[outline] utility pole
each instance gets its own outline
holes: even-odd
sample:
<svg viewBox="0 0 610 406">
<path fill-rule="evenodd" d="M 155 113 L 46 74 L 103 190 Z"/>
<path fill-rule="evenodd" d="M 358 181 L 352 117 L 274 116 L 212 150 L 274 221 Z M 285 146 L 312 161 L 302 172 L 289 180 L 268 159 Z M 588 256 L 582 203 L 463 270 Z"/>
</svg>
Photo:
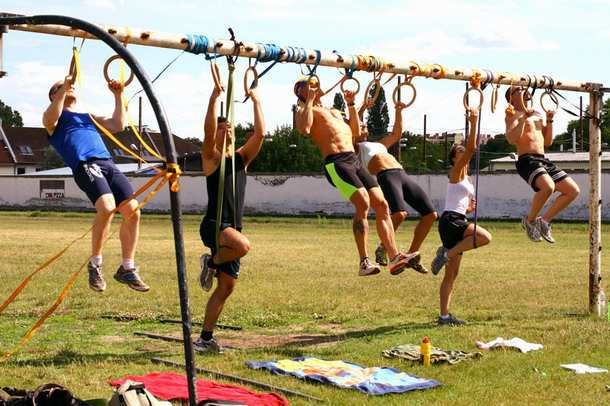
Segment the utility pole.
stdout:
<svg viewBox="0 0 610 406">
<path fill-rule="evenodd" d="M 584 97 L 580 96 L 580 104 L 579 129 L 580 133 L 581 151 L 584 152 L 585 150 L 584 138 L 583 117 L 583 98 Z"/>
<path fill-rule="evenodd" d="M 138 130 L 139 134 L 142 134 L 142 98 L 140 95 L 138 106 L 139 106 L 138 117 Z M 140 140 L 138 138 L 138 155 L 142 157 L 142 144 Z M 138 170 L 141 169 L 141 162 L 138 158 L 137 162 L 138 164 Z"/>
<path fill-rule="evenodd" d="M 426 144 L 427 124 L 427 114 L 424 114 L 424 122 L 423 137 L 423 141 L 422 154 L 423 152 L 422 160 L 423 166 L 426 167 Z"/>
<path fill-rule="evenodd" d="M 468 116 L 466 113 L 465 117 L 465 121 L 464 138 L 464 143 L 466 143 L 466 139 L 469 133 L 469 123 Z M 465 83 L 466 93 L 466 104 L 469 105 L 469 92 L 468 94 L 469 84 L 467 83 Z"/>
<path fill-rule="evenodd" d="M 444 142 L 445 152 L 444 157 L 445 167 L 446 169 L 449 165 L 448 160 L 448 132 L 444 132 Z"/>
<path fill-rule="evenodd" d="M 296 121 L 297 105 L 293 104 L 291 107 L 292 115 L 292 127 L 294 131 L 296 128 Z"/>
</svg>

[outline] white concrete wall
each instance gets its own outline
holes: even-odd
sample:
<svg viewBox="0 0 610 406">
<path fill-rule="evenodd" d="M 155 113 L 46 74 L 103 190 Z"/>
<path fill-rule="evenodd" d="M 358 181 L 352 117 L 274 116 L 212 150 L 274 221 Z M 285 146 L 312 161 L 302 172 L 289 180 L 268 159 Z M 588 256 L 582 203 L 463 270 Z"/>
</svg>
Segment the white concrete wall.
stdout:
<svg viewBox="0 0 610 406">
<path fill-rule="evenodd" d="M 348 215 L 352 213 L 351 205 L 342 199 L 337 190 L 331 187 L 323 176 L 289 175 L 249 175 L 246 197 L 246 213 L 297 215 L 301 214 Z M 92 208 L 85 195 L 80 191 L 71 178 L 65 178 L 0 176 L 0 206 L 27 208 L 41 207 L 71 209 Z M 515 172 L 506 174 L 482 174 L 480 178 L 479 215 L 484 218 L 513 219 L 523 216 L 529 206 L 533 192 Z M 204 177 L 199 176 L 181 176 L 181 198 L 184 212 L 200 212 L 204 210 L 207 200 Z M 413 179 L 426 191 L 436 208 L 441 212 L 444 206 L 447 177 L 443 175 L 412 175 Z M 584 220 L 588 219 L 588 173 L 577 173 L 571 175 L 581 188 L 581 196 L 559 217 L 563 219 Z M 56 200 L 40 199 L 39 179 L 65 179 L 65 198 Z M 606 220 L 610 220 L 610 173 L 604 173 L 601 184 L 605 188 L 602 195 L 603 203 L 602 217 Z M 166 187 L 148 204 L 147 209 L 169 211 L 169 195 Z M 135 188 L 145 183 L 148 178 L 134 176 L 131 180 Z"/>
</svg>

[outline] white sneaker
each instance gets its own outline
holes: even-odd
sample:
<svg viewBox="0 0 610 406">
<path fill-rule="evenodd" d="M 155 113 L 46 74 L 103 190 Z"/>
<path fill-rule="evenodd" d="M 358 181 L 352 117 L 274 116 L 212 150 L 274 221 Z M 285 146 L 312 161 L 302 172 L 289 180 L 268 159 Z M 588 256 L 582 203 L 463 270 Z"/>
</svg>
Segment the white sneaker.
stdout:
<svg viewBox="0 0 610 406">
<path fill-rule="evenodd" d="M 536 226 L 542 238 L 544 238 L 547 242 L 551 243 L 555 243 L 555 239 L 552 237 L 551 232 L 551 224 L 545 221 L 542 217 L 538 217 L 536 220 Z"/>
<path fill-rule="evenodd" d="M 204 291 L 210 291 L 213 285 L 214 276 L 216 275 L 216 269 L 208 267 L 208 262 L 212 255 L 207 254 L 203 254 L 200 258 L 200 266 L 201 270 L 199 278 L 199 282 L 201 287 Z"/>
<path fill-rule="evenodd" d="M 369 276 L 377 274 L 379 274 L 381 270 L 379 266 L 375 265 L 370 261 L 368 257 L 364 257 L 366 258 L 361 259 L 360 263 L 359 272 L 358 276 Z"/>
<path fill-rule="evenodd" d="M 412 267 L 419 262 L 421 257 L 419 251 L 416 251 L 412 253 L 400 253 L 395 256 L 390 262 L 390 275 L 397 275 L 401 273 L 408 267 Z"/>
<path fill-rule="evenodd" d="M 534 242 L 538 242 L 542 241 L 541 233 L 537 225 L 538 225 L 538 221 L 536 219 L 534 222 L 530 222 L 527 220 L 527 216 L 525 216 L 524 218 L 523 216 L 521 223 L 523 228 L 526 232 L 530 240 Z"/>
</svg>

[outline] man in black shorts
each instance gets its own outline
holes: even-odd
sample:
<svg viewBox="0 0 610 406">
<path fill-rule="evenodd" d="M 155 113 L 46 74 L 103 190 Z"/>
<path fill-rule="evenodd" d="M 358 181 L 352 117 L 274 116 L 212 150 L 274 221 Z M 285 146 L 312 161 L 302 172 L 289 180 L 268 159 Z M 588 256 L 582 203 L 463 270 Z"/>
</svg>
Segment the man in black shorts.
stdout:
<svg viewBox="0 0 610 406">
<path fill-rule="evenodd" d="M 388 148 L 399 141 L 402 133 L 402 111 L 406 105 L 399 102 L 396 106 L 395 122 L 392 133 L 375 142 L 367 142 L 368 132 L 366 125 L 362 125 L 359 139 L 355 139 L 358 155 L 363 166 L 367 168 L 371 174 L 376 175 L 378 182 L 389 205 L 393 227 L 396 232 L 408 215 L 409 206 L 416 210 L 420 215 L 420 219 L 414 230 L 412 241 L 408 253 L 418 252 L 438 216 L 430 200 L 422 188 L 409 177 L 403 167 L 392 154 L 388 153 Z M 387 258 L 384 246 L 380 244 L 376 250 L 376 262 L 382 265 L 387 265 Z M 419 262 L 420 258 L 416 256 L 416 261 L 412 264 L 414 269 L 421 273 L 428 273 L 427 269 Z"/>
<path fill-rule="evenodd" d="M 330 183 L 339 190 L 343 197 L 354 204 L 353 231 L 360 258 L 359 276 L 377 275 L 381 270 L 368 259 L 368 226 L 367 217 L 370 206 L 375 209 L 377 232 L 390 257 L 390 274 L 396 275 L 402 272 L 409 264 L 414 262 L 419 253 L 404 254 L 399 252 L 396 246 L 394 232 L 388 210 L 388 205 L 375 179 L 360 163 L 354 151 L 352 140 L 360 131 L 359 119 L 354 103 L 354 93 L 345 92 L 345 99 L 349 108 L 349 124 L 345 123 L 339 110 L 324 107 L 320 99 L 322 93 L 317 82 L 309 78 L 302 78 L 294 85 L 294 92 L 299 100 L 300 107 L 296 115 L 296 128 L 316 144 L 325 160 L 325 174 Z"/>
<path fill-rule="evenodd" d="M 580 192 L 578 185 L 563 171 L 558 168 L 544 156 L 544 148 L 553 145 L 553 131 L 552 127 L 554 112 L 550 111 L 546 112 L 546 124 L 544 124 L 540 113 L 533 110 L 528 110 L 524 104 L 530 96 L 523 89 L 510 87 L 506 94 L 506 98 L 509 103 L 505 117 L 507 140 L 512 144 L 516 146 L 519 157 L 516 166 L 518 173 L 532 188 L 535 192 L 530 210 L 527 216 L 523 217 L 522 225 L 531 241 L 538 242 L 544 239 L 551 244 L 555 242 L 551 232 L 551 221 L 573 201 L 577 198 Z M 542 216 L 538 216 L 541 210 L 554 192 L 561 193 Z"/>
<path fill-rule="evenodd" d="M 89 286 L 93 291 L 102 292 L 107 288 L 102 272 L 102 247 L 108 235 L 116 206 L 123 217 L 120 234 L 123 261 L 113 278 L 137 291 L 145 292 L 150 289 L 140 278 L 134 258 L 139 235 L 140 212 L 137 200 L 129 198 L 134 192 L 126 177 L 116 166 L 89 114 L 85 113 L 78 113 L 77 98 L 73 85 L 73 78 L 69 75 L 65 80 L 55 83 L 49 91 L 50 105 L 43 114 L 43 123 L 49 134 L 49 141 L 72 171 L 77 185 L 86 193 L 96 210 L 96 215 L 92 232 L 92 253 L 88 264 Z M 122 99 L 123 85 L 111 80 L 108 85 L 115 98 L 115 109 L 112 117 L 104 117 L 94 116 L 95 120 L 110 131 L 116 133 L 123 129 L 125 120 Z"/>
</svg>

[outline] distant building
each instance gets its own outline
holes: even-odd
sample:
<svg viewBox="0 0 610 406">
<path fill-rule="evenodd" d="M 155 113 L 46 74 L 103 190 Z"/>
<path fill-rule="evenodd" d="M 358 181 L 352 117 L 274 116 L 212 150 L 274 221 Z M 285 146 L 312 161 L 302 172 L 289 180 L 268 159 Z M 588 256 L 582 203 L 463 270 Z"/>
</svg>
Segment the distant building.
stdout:
<svg viewBox="0 0 610 406">
<path fill-rule="evenodd" d="M 3 129 L 0 125 L 0 175 L 18 175 L 41 171 L 44 166 L 45 156 L 45 150 L 50 147 L 47 131 L 43 128 L 27 127 L 12 127 Z M 117 134 L 117 138 L 125 145 L 148 161 L 159 161 L 143 148 L 141 148 L 136 136 L 128 128 Z M 138 162 L 133 157 L 122 150 L 106 137 L 101 137 L 117 164 Z M 160 134 L 144 129 L 141 135 L 145 142 L 164 158 L 165 154 L 164 143 Z M 178 156 L 198 155 L 200 151 L 198 147 L 175 135 L 173 137 Z"/>
<path fill-rule="evenodd" d="M 434 134 L 427 135 L 426 140 L 432 144 L 441 144 L 445 143 L 445 136 L 447 139 L 447 143 L 450 144 L 456 143 L 460 144 L 463 143 L 465 138 L 463 133 L 436 133 Z M 485 145 L 492 137 L 491 135 L 487 134 L 480 134 L 480 144 Z"/>
<path fill-rule="evenodd" d="M 563 170 L 589 170 L 589 152 L 551 152 L 544 154 L 547 158 L 558 165 Z M 493 171 L 506 171 L 515 170 L 515 161 L 517 158 L 517 154 L 511 154 L 504 157 L 491 160 L 489 166 L 486 170 Z M 610 170 L 610 152 L 602 152 L 602 170 Z"/>
</svg>

